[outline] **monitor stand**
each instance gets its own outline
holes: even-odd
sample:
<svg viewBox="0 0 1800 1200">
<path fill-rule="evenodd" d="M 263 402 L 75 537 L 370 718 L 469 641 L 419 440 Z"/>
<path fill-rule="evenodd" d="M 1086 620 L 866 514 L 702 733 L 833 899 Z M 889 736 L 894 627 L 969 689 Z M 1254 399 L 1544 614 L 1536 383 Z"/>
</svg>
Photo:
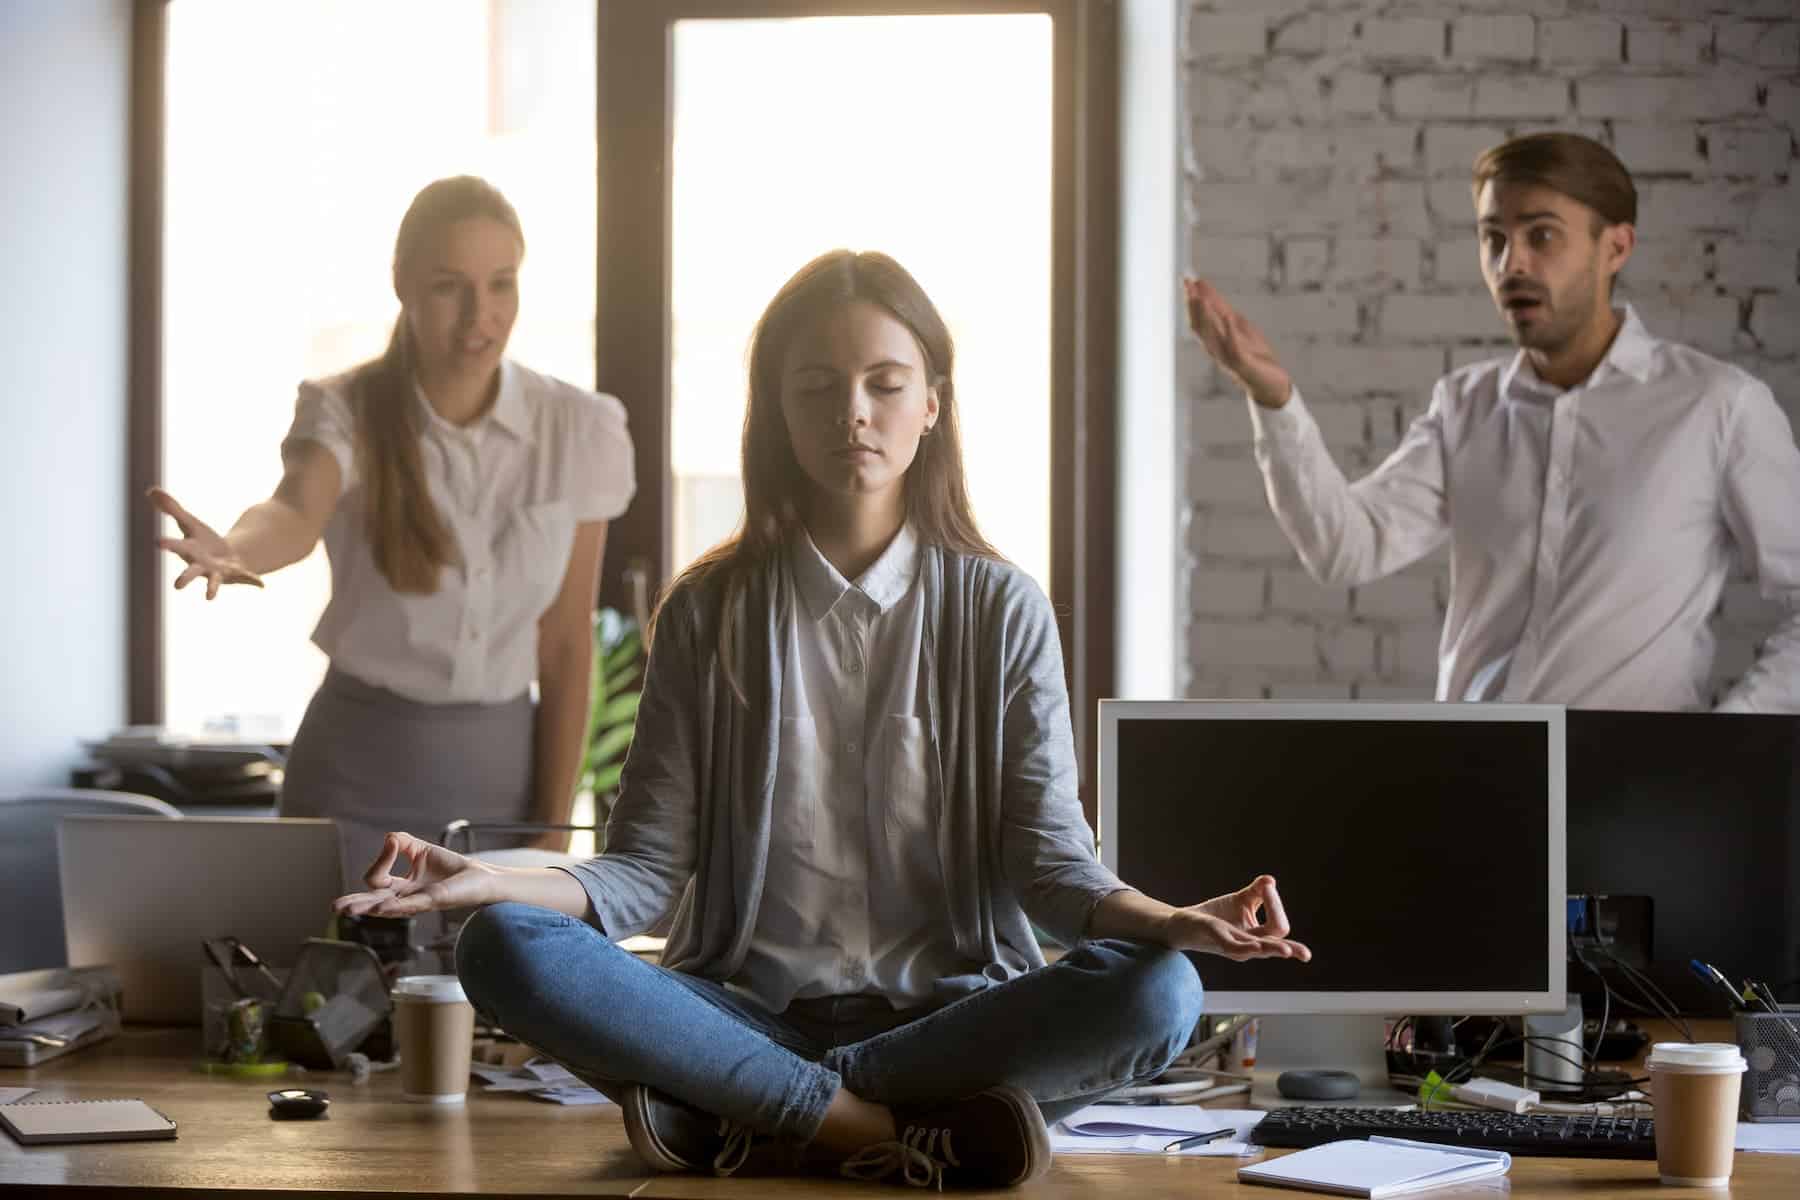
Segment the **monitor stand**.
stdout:
<svg viewBox="0 0 1800 1200">
<path fill-rule="evenodd" d="M 1323 1103 L 1351 1107 L 1392 1107 L 1416 1102 L 1416 1097 L 1388 1083 L 1385 1049 L 1386 1026 L 1382 1016 L 1350 1015 L 1289 1015 L 1260 1017 L 1256 1062 L 1253 1074 L 1251 1103 L 1259 1108 Z M 1275 1080 L 1282 1071 L 1294 1069 L 1329 1069 L 1349 1071 L 1357 1076 L 1362 1086 L 1355 1099 L 1317 1102 L 1293 1099 L 1279 1095 Z"/>
</svg>

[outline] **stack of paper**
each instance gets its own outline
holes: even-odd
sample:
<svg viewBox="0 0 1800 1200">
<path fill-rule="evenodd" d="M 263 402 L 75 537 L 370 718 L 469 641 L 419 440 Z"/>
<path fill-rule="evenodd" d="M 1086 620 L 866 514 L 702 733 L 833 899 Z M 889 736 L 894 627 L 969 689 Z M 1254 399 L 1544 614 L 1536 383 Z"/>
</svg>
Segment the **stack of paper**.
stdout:
<svg viewBox="0 0 1800 1200">
<path fill-rule="evenodd" d="M 535 1059 L 515 1068 L 476 1063 L 471 1065 L 471 1073 L 486 1082 L 488 1091 L 516 1091 L 547 1102 L 570 1105 L 612 1104 L 605 1095 L 582 1081 L 558 1063 L 547 1059 Z"/>
<path fill-rule="evenodd" d="M 1506 1152 L 1470 1147 L 1451 1147 L 1386 1137 L 1374 1137 L 1364 1140 L 1343 1140 L 1315 1146 L 1278 1158 L 1238 1168 L 1239 1181 L 1363 1197 L 1376 1200 L 1508 1173 L 1512 1158 Z"/>
<path fill-rule="evenodd" d="M 1050 1129 L 1052 1152 L 1068 1154 L 1164 1154 L 1168 1145 L 1190 1135 L 1228 1128 L 1233 1132 L 1217 1140 L 1170 1152 L 1184 1156 L 1245 1156 L 1260 1153 L 1261 1147 L 1247 1143 L 1247 1134 L 1264 1115 L 1262 1111 L 1209 1109 L 1194 1105 L 1092 1105 L 1056 1122 Z"/>
<path fill-rule="evenodd" d="M 0 1066 L 31 1066 L 116 1034 L 120 1027 L 119 1003 L 121 990 L 115 973 L 109 967 L 49 968 L 0 976 Z"/>
<path fill-rule="evenodd" d="M 1744 1122 L 1738 1124 L 1735 1145 L 1737 1151 L 1755 1153 L 1800 1154 L 1800 1123 L 1785 1122 L 1752 1123 Z"/>
</svg>

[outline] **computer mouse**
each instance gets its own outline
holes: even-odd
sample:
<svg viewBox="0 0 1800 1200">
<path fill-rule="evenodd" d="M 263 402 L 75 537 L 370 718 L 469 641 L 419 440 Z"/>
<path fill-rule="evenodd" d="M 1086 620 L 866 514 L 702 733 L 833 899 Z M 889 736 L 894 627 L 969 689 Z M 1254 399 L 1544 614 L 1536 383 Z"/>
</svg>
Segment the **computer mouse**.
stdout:
<svg viewBox="0 0 1800 1200">
<path fill-rule="evenodd" d="M 1276 1091 L 1285 1098 L 1308 1100 L 1340 1100 L 1354 1098 L 1360 1090 L 1360 1081 L 1356 1075 L 1342 1070 L 1316 1069 L 1312 1070 L 1292 1070 L 1281 1072 L 1276 1079 Z"/>
<path fill-rule="evenodd" d="M 270 1118 L 278 1120 L 307 1119 L 325 1117 L 330 1103 L 328 1093 L 318 1089 L 284 1089 L 267 1093 L 270 1104 Z"/>
</svg>

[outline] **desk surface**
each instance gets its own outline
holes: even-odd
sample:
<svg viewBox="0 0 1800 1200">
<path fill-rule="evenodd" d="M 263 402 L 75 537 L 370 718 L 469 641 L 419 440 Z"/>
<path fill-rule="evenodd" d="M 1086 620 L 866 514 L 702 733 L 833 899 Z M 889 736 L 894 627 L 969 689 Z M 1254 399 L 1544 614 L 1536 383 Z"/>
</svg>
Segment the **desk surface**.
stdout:
<svg viewBox="0 0 1800 1200">
<path fill-rule="evenodd" d="M 820 1179 L 725 1179 L 648 1173 L 629 1147 L 616 1107 L 561 1107 L 515 1095 L 489 1095 L 473 1089 L 465 1107 L 437 1108 L 403 1102 L 393 1073 L 381 1074 L 359 1087 L 340 1074 L 308 1076 L 308 1083 L 331 1091 L 331 1118 L 323 1121 L 271 1122 L 265 1097 L 274 1082 L 212 1078 L 193 1071 L 198 1031 L 129 1029 L 115 1040 L 34 1069 L 0 1068 L 0 1086 L 34 1086 L 40 1100 L 140 1096 L 178 1122 L 177 1141 L 22 1147 L 0 1134 L 0 1188 L 10 1197 L 60 1194 L 65 1187 L 132 1188 L 136 1194 L 166 1197 L 291 1196 L 297 1192 L 385 1198 L 493 1193 L 540 1196 L 741 1197 L 804 1195 L 869 1198 L 883 1193 L 863 1184 Z M 1236 1159 L 1171 1159 L 1119 1156 L 1059 1156 L 1047 1176 L 1022 1194 L 1047 1198 L 1097 1195 L 1191 1200 L 1196 1193 L 1238 1192 L 1250 1200 L 1265 1200 L 1276 1193 L 1235 1183 Z M 1584 1200 L 1722 1193 L 1660 1188 L 1652 1162 L 1516 1158 L 1509 1179 L 1512 1196 L 1582 1193 Z M 1730 1193 L 1734 1200 L 1789 1200 L 1800 1191 L 1800 1157 L 1739 1154 Z"/>
</svg>

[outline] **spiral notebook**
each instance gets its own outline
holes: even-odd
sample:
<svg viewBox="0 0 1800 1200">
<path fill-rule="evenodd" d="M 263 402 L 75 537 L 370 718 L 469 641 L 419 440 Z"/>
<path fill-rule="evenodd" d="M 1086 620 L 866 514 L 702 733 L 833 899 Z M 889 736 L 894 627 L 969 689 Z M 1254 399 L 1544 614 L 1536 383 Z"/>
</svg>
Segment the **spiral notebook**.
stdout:
<svg viewBox="0 0 1800 1200">
<path fill-rule="evenodd" d="M 174 1139 L 177 1135 L 176 1123 L 139 1099 L 22 1102 L 0 1105 L 0 1125 L 20 1143 L 28 1145 L 85 1142 L 161 1139 Z"/>
</svg>

